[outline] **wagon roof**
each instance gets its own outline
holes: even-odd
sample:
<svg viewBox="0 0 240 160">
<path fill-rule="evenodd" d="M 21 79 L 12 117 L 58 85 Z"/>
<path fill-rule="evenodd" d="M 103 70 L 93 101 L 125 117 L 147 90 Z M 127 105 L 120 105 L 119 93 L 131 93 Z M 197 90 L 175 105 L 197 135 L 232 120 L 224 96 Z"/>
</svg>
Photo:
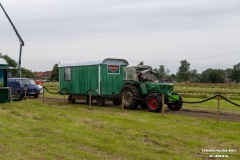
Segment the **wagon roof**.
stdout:
<svg viewBox="0 0 240 160">
<path fill-rule="evenodd" d="M 107 58 L 103 60 L 102 63 L 102 64 L 115 65 L 129 65 L 129 63 L 124 59 L 119 59 L 111 58 Z"/>
<path fill-rule="evenodd" d="M 108 58 L 107 58 L 102 61 L 96 61 L 80 62 L 74 61 L 62 62 L 57 66 L 59 67 L 63 67 L 78 66 L 93 65 L 103 64 L 114 65 L 128 65 L 129 63 L 124 59 Z"/>
</svg>

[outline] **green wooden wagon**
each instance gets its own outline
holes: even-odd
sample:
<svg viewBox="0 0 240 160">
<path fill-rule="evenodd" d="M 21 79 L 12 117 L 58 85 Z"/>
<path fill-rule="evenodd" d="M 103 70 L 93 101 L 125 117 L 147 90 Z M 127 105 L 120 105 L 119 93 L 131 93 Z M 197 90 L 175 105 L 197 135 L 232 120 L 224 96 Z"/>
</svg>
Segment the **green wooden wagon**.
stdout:
<svg viewBox="0 0 240 160">
<path fill-rule="evenodd" d="M 105 104 L 105 100 L 111 100 L 115 105 L 120 104 L 120 100 L 119 95 L 122 85 L 123 77 L 123 67 L 125 67 L 129 64 L 125 59 L 120 59 L 107 58 L 101 62 L 89 63 L 65 62 L 59 64 L 59 90 L 61 94 L 69 94 L 68 101 L 71 103 L 75 103 L 76 100 L 86 100 L 88 104 L 90 99 L 90 94 L 92 95 L 91 100 L 96 100 L 98 105 L 102 106 Z"/>
</svg>

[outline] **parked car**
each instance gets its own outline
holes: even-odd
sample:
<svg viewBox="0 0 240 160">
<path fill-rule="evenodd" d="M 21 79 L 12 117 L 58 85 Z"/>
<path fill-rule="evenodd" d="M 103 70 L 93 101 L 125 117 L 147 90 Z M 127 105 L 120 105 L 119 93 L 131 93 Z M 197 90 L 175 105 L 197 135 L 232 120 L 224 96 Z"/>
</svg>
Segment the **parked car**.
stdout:
<svg viewBox="0 0 240 160">
<path fill-rule="evenodd" d="M 47 79 L 42 80 L 45 82 L 51 82 Z"/>
<path fill-rule="evenodd" d="M 40 93 L 40 89 L 38 85 L 37 86 L 33 79 L 29 78 L 8 78 L 7 83 L 8 87 L 11 87 L 11 94 L 14 95 L 18 95 L 19 98 L 21 98 L 25 96 L 25 90 L 22 88 L 26 87 L 27 91 L 26 92 L 26 96 L 34 96 L 34 98 L 38 98 L 38 97 Z"/>
</svg>

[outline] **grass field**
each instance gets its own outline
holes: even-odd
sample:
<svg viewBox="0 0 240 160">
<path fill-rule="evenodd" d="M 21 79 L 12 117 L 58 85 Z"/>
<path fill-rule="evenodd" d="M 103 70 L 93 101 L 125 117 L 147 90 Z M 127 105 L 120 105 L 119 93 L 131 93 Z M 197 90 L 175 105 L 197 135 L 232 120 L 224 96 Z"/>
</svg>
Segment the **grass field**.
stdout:
<svg viewBox="0 0 240 160">
<path fill-rule="evenodd" d="M 50 103 L 44 104 L 40 101 L 26 100 L 28 101 L 14 102 L 1 104 L 0 111 L 0 159 L 22 159 L 26 160 L 39 159 L 127 159 L 147 159 L 151 160 L 166 159 L 207 159 L 210 154 L 206 154 L 202 149 L 232 149 L 236 152 L 218 153 L 229 156 L 229 159 L 240 159 L 240 124 L 235 122 L 226 122 L 222 121 L 218 124 L 213 120 L 198 118 L 169 115 L 162 116 L 161 114 L 139 111 L 126 110 L 123 114 L 119 108 L 109 107 L 96 107 L 92 110 L 87 110 L 88 106 L 82 104 Z"/>
<path fill-rule="evenodd" d="M 223 159 L 236 160 L 240 159 L 240 122 L 221 121 L 218 125 L 213 119 L 191 117 L 168 114 L 162 115 L 158 113 L 152 113 L 140 110 L 135 111 L 129 110 L 125 110 L 122 114 L 120 107 L 114 107 L 110 105 L 103 107 L 99 107 L 93 106 L 93 110 L 89 110 L 87 104 L 69 104 L 64 102 L 48 101 L 42 104 L 41 97 L 38 101 L 30 99 L 25 101 L 4 103 L 0 105 L 0 159 L 6 160 L 13 159 L 19 159 L 30 160 L 35 159 L 39 160 L 86 159 L 93 160 L 91 159 L 103 160 L 107 159 L 114 160 L 134 160 L 138 159 L 142 160 L 167 160 L 171 159 L 178 160 L 194 160 L 209 159 L 210 156 L 228 156 L 228 158 L 218 158 Z M 199 105 L 203 109 L 209 110 L 216 108 L 216 100 Z M 240 113 L 240 109 L 236 107 L 227 105 L 225 111 Z M 57 91 L 57 83 L 46 83 L 47 87 Z M 212 153 L 203 152 L 210 149 L 224 151 Z M 187 104 L 182 107 L 194 109 L 198 107 Z M 45 94 L 49 97 L 64 97 L 61 95 L 55 95 Z M 188 100 L 197 100 L 202 98 L 194 98 L 184 97 Z"/>
<path fill-rule="evenodd" d="M 176 83 L 174 89 L 176 92 L 183 93 L 197 93 L 214 94 L 222 94 L 226 95 L 231 94 L 235 94 L 239 96 L 240 96 L 240 84 L 210 84 L 192 83 Z M 240 99 L 239 97 L 238 99 Z"/>
</svg>

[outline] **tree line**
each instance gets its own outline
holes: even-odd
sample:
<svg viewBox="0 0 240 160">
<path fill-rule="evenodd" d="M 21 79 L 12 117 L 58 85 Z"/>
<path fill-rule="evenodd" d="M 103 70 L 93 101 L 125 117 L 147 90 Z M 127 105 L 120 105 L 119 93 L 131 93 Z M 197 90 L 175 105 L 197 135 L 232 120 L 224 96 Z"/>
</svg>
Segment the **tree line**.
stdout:
<svg viewBox="0 0 240 160">
<path fill-rule="evenodd" d="M 6 60 L 6 61 L 12 69 L 8 71 L 9 73 L 9 75 L 13 76 L 11 77 L 16 77 L 18 74 L 17 66 L 17 62 L 13 59 L 7 55 L 2 55 L 0 52 L 0 58 L 2 58 Z M 35 76 L 33 72 L 28 69 L 27 69 L 23 67 L 21 67 L 21 73 L 22 77 L 29 78 L 34 78 Z"/>
<path fill-rule="evenodd" d="M 238 83 L 240 79 L 240 63 L 233 65 L 233 68 L 228 68 L 224 70 L 222 69 L 214 69 L 210 68 L 206 70 L 201 73 L 198 73 L 196 69 L 191 70 L 190 65 L 190 63 L 186 60 L 182 60 L 178 69 L 176 74 L 169 74 L 171 70 L 167 69 L 166 69 L 164 65 L 160 65 L 159 68 L 155 68 L 155 70 L 158 74 L 158 78 L 162 81 L 173 82 L 189 82 L 208 83 L 219 83 L 230 82 L 234 82 Z"/>
<path fill-rule="evenodd" d="M 212 69 L 210 68 L 206 70 L 201 73 L 198 73 L 196 69 L 192 69 L 190 68 L 190 64 L 187 60 L 183 60 L 181 61 L 177 71 L 176 74 L 170 74 L 170 70 L 165 67 L 164 65 L 159 65 L 159 67 L 154 69 L 158 74 L 157 74 L 160 81 L 165 82 L 188 82 L 209 83 L 219 83 L 230 82 L 234 82 L 238 83 L 240 79 L 240 63 L 233 65 L 233 68 L 228 68 L 224 70 L 222 69 Z M 35 78 L 35 73 L 28 69 L 22 67 L 21 69 L 21 73 L 22 77 L 29 78 Z M 5 59 L 8 63 L 10 67 L 17 68 L 17 62 L 13 59 L 7 55 L 2 55 L 0 52 L 0 58 L 1 58 Z M 58 72 L 59 72 L 58 68 L 58 64 L 54 64 L 52 71 L 52 76 L 51 74 L 50 80 L 54 80 L 58 81 Z M 14 70 L 9 70 L 9 72 L 13 78 L 17 76 L 17 70 L 12 69 Z M 143 64 L 143 61 L 139 63 L 139 64 Z"/>
</svg>

